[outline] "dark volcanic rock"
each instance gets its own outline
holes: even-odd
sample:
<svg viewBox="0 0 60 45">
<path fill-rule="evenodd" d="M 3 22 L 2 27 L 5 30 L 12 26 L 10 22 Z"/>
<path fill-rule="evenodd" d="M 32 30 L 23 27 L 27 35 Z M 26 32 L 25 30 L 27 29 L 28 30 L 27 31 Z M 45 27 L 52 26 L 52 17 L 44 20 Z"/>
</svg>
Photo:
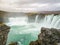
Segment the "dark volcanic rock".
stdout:
<svg viewBox="0 0 60 45">
<path fill-rule="evenodd" d="M 60 43 L 60 29 L 56 29 L 52 28 L 51 29 L 42 27 L 41 30 L 41 32 L 38 36 L 38 37 L 37 41 L 33 41 L 29 44 L 32 45 L 36 45 L 34 44 L 39 45 L 57 45 L 57 43 Z"/>
<path fill-rule="evenodd" d="M 39 40 L 34 41 L 30 42 L 30 44 L 28 45 L 40 45 L 42 44 L 37 41 Z"/>
<path fill-rule="evenodd" d="M 3 24 L 0 24 L 0 45 L 6 45 L 7 37 L 10 30 L 9 29 L 11 28 Z"/>
<path fill-rule="evenodd" d="M 16 42 L 12 43 L 8 45 L 18 45 L 18 43 Z"/>
</svg>

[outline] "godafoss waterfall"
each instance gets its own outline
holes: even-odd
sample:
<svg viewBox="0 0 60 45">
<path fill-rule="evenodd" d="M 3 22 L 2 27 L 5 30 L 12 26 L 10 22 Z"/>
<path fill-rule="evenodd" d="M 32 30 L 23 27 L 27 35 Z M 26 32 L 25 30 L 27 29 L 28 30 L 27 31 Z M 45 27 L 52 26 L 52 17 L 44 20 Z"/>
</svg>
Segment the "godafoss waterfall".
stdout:
<svg viewBox="0 0 60 45">
<path fill-rule="evenodd" d="M 21 25 L 18 24 L 18 23 L 20 23 L 20 22 L 18 22 L 18 21 L 20 21 L 19 19 L 15 19 L 15 18 L 10 18 L 12 21 L 10 21 L 13 22 L 14 20 L 15 19 L 15 22 L 14 23 L 11 23 L 6 25 L 10 25 L 11 28 L 10 32 L 9 31 L 8 40 L 7 40 L 7 45 L 14 42 L 17 42 L 18 43 L 18 45 L 29 45 L 30 42 L 32 41 L 34 41 L 38 39 L 38 36 L 41 33 L 41 29 L 42 27 L 45 27 L 45 28 L 56 28 L 56 29 L 60 29 L 60 15 L 54 15 L 54 14 L 51 14 L 51 15 L 45 15 L 44 17 L 43 15 L 35 15 L 35 16 L 28 17 L 27 15 L 26 20 L 25 20 L 25 18 L 21 18 L 24 19 L 25 21 L 22 21 Z M 18 20 L 18 21 L 16 21 L 16 20 Z M 16 24 L 18 24 L 17 26 Z M 15 25 L 12 25 L 15 24 Z M 27 20 L 27 21 L 26 20 Z M 17 22 L 17 23 L 16 23 Z"/>
</svg>

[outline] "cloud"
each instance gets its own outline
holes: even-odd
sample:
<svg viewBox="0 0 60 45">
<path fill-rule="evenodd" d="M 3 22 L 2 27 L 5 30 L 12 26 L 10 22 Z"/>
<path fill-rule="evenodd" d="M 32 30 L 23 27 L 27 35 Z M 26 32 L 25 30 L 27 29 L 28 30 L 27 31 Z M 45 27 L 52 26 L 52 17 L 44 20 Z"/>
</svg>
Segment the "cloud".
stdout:
<svg viewBox="0 0 60 45">
<path fill-rule="evenodd" d="M 11 11 L 16 12 L 30 12 L 33 11 L 31 12 L 36 11 L 53 11 L 60 10 L 60 2 L 59 4 L 60 0 L 0 0 L 1 4 L 0 2 L 0 10 L 8 11 L 11 12 Z"/>
</svg>

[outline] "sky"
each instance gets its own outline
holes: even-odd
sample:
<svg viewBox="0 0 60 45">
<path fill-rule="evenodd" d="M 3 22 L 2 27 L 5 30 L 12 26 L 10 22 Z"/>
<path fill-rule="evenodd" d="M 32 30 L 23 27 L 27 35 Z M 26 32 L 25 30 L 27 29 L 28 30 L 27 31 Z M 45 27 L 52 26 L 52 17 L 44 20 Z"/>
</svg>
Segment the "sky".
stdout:
<svg viewBox="0 0 60 45">
<path fill-rule="evenodd" d="M 60 9 L 60 0 L 0 0 L 0 10 L 11 12 L 31 12 L 44 11 L 59 11 Z"/>
</svg>

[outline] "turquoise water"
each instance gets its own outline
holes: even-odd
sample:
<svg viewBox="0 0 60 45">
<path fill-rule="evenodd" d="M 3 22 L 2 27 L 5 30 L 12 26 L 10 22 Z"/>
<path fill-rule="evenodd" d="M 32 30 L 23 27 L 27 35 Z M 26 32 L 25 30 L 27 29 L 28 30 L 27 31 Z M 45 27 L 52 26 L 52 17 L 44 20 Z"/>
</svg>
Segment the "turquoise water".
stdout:
<svg viewBox="0 0 60 45">
<path fill-rule="evenodd" d="M 20 42 L 20 44 L 18 45 L 29 45 L 30 42 L 36 40 L 38 37 L 38 31 L 33 31 L 34 30 L 38 30 L 33 28 L 36 28 L 34 26 L 30 27 L 22 26 L 12 26 L 10 31 L 8 35 L 7 45 L 12 42 Z M 28 30 L 32 30 L 32 31 L 28 31 Z"/>
</svg>

